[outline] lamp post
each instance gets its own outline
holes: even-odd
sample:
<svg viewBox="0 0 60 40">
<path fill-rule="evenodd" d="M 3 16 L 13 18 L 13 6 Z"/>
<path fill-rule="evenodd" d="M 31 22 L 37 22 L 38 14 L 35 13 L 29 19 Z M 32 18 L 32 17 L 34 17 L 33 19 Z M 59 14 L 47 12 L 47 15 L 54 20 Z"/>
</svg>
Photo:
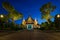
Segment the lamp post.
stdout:
<svg viewBox="0 0 60 40">
<path fill-rule="evenodd" d="M 2 13 L 0 16 L 0 21 L 1 23 L 4 18 L 4 15 Z"/>
<path fill-rule="evenodd" d="M 57 14 L 55 17 L 55 21 L 54 19 L 56 29 L 59 30 L 60 30 L 60 14 Z"/>
<path fill-rule="evenodd" d="M 2 20 L 4 17 L 4 15 L 2 13 L 0 16 L 0 27 L 1 25 L 0 29 L 3 29 L 3 24 Z"/>
</svg>

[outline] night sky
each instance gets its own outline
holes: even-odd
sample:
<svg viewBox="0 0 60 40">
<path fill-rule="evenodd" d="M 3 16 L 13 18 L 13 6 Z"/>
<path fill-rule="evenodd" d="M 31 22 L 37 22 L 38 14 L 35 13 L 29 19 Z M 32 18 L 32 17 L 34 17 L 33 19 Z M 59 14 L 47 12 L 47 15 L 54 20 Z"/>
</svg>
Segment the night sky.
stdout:
<svg viewBox="0 0 60 40">
<path fill-rule="evenodd" d="M 36 18 L 37 19 L 39 24 L 41 24 L 41 23 L 46 21 L 47 20 L 42 20 L 41 17 L 41 13 L 39 9 L 40 7 L 41 9 L 41 6 L 49 2 L 53 2 L 51 3 L 56 6 L 56 9 L 52 12 L 51 13 L 52 16 L 55 16 L 56 14 L 60 14 L 60 0 L 0 0 L 0 14 L 5 14 L 5 15 L 9 13 L 2 7 L 2 2 L 4 2 L 5 1 L 10 3 L 17 11 L 22 13 L 23 14 L 23 18 L 26 19 L 27 19 L 29 15 L 34 19 Z M 15 21 L 15 23 L 20 24 L 21 24 L 22 20 L 22 19 Z M 54 18 L 52 18 L 51 21 L 54 21 Z"/>
</svg>

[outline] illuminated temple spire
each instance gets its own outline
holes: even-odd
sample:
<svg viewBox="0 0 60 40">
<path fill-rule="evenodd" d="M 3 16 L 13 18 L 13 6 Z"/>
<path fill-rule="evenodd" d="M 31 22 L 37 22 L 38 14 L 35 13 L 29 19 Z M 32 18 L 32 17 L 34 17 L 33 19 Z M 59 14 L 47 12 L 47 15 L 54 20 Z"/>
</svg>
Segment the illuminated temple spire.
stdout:
<svg viewBox="0 0 60 40">
<path fill-rule="evenodd" d="M 38 24 L 36 18 L 35 19 L 34 24 L 37 25 Z"/>
<path fill-rule="evenodd" d="M 22 24 L 25 25 L 26 24 L 25 19 L 23 19 Z"/>
</svg>

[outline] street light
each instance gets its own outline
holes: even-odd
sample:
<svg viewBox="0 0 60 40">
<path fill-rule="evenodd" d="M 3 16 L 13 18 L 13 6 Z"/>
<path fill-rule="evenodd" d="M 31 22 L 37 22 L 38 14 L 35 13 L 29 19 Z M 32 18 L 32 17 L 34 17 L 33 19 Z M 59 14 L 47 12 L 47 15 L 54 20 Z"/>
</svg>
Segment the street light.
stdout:
<svg viewBox="0 0 60 40">
<path fill-rule="evenodd" d="M 5 15 L 0 15 L 1 18 L 5 17 L 3 16 Z"/>
<path fill-rule="evenodd" d="M 60 16 L 60 15 L 57 15 L 58 19 Z"/>
</svg>

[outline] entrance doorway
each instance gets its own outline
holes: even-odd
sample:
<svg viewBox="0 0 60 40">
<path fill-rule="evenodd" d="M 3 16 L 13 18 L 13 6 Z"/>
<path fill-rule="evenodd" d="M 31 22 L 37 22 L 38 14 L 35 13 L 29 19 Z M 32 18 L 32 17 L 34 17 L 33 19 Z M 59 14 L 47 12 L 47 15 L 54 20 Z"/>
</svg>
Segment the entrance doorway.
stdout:
<svg viewBox="0 0 60 40">
<path fill-rule="evenodd" d="M 27 24 L 27 28 L 28 30 L 32 30 L 33 29 L 33 25 L 31 24 Z"/>
</svg>

